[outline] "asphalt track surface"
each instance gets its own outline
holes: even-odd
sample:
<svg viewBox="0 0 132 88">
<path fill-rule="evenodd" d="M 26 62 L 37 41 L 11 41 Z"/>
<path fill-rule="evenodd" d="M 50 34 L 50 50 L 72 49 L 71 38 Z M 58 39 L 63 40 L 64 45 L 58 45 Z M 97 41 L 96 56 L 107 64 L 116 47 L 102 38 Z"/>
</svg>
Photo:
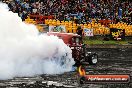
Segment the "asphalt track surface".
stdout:
<svg viewBox="0 0 132 88">
<path fill-rule="evenodd" d="M 131 77 L 131 81 L 128 83 L 105 83 L 87 84 L 79 84 L 79 78 L 80 78 L 77 71 L 73 71 L 75 72 L 68 72 L 63 74 L 57 75 L 40 75 L 33 77 L 18 77 L 8 80 L 0 80 L 0 88 L 44 88 L 48 87 L 53 88 L 63 88 L 63 87 L 67 88 L 71 87 L 69 88 L 132 88 L 132 77 Z M 87 64 L 86 69 L 86 73 L 89 74 L 130 74 L 130 76 L 132 76 L 132 49 L 127 49 L 127 48 L 125 49 L 88 49 L 88 51 L 92 51 L 98 53 L 99 57 L 99 61 L 97 65 L 96 66 L 92 66 Z"/>
</svg>

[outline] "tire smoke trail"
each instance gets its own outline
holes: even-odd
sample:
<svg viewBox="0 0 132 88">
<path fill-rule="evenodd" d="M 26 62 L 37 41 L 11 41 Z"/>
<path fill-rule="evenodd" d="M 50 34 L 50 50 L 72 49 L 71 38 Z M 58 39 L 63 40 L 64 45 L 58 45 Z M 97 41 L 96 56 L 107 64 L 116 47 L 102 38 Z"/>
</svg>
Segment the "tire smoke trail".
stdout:
<svg viewBox="0 0 132 88">
<path fill-rule="evenodd" d="M 72 65 L 74 64 L 74 61 L 72 57 L 72 52 L 71 50 L 62 40 L 55 36 L 48 36 L 45 34 L 39 34 L 38 30 L 37 29 L 34 25 L 25 24 L 17 14 L 12 12 L 7 9 L 8 8 L 6 4 L 0 3 L 0 79 L 8 79 L 18 76 L 16 77 L 28 76 L 32 76 L 40 74 L 58 74 L 69 71 L 72 69 Z M 63 61 L 63 65 L 62 63 Z"/>
</svg>

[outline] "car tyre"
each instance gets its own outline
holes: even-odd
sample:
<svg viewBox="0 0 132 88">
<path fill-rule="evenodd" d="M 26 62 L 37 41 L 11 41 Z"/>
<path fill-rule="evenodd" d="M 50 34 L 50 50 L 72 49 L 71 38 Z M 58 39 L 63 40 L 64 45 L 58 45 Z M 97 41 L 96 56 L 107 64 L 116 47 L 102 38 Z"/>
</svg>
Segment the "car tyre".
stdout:
<svg viewBox="0 0 132 88">
<path fill-rule="evenodd" d="M 98 55 L 95 53 L 88 56 L 88 61 L 90 65 L 96 65 L 98 62 Z"/>
</svg>

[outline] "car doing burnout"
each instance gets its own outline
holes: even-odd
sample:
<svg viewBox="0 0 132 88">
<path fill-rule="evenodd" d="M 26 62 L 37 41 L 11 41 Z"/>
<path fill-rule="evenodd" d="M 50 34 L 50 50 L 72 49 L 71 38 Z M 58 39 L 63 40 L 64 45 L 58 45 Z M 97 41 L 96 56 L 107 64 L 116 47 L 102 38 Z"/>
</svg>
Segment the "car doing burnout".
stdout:
<svg viewBox="0 0 132 88">
<path fill-rule="evenodd" d="M 75 63 L 76 61 L 75 66 L 78 66 L 84 62 L 88 62 L 89 64 L 93 65 L 97 64 L 98 60 L 98 55 L 96 53 L 92 52 L 88 52 L 86 51 L 86 47 L 84 43 L 83 45 L 82 39 L 80 35 L 71 33 L 67 33 L 53 32 L 49 32 L 46 34 L 51 35 L 53 35 L 58 37 L 62 39 L 64 42 L 66 44 L 71 48 L 72 52 L 72 58 L 73 56 Z"/>
</svg>

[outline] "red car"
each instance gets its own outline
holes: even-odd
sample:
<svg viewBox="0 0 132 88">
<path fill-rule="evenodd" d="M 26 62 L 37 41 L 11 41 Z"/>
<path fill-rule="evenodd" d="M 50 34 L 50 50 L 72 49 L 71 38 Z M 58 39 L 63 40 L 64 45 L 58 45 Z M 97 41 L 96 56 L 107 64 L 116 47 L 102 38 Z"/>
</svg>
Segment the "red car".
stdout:
<svg viewBox="0 0 132 88">
<path fill-rule="evenodd" d="M 89 62 L 89 64 L 95 65 L 98 61 L 98 55 L 96 53 L 88 52 L 86 50 L 85 44 L 83 44 L 82 39 L 80 35 L 71 33 L 67 33 L 53 32 L 49 32 L 46 34 L 51 35 L 53 35 L 58 37 L 62 39 L 64 42 L 66 44 L 71 48 L 72 52 L 72 57 L 75 59 L 73 60 L 77 63 L 74 65 L 79 65 L 83 63 L 81 62 Z"/>
</svg>

